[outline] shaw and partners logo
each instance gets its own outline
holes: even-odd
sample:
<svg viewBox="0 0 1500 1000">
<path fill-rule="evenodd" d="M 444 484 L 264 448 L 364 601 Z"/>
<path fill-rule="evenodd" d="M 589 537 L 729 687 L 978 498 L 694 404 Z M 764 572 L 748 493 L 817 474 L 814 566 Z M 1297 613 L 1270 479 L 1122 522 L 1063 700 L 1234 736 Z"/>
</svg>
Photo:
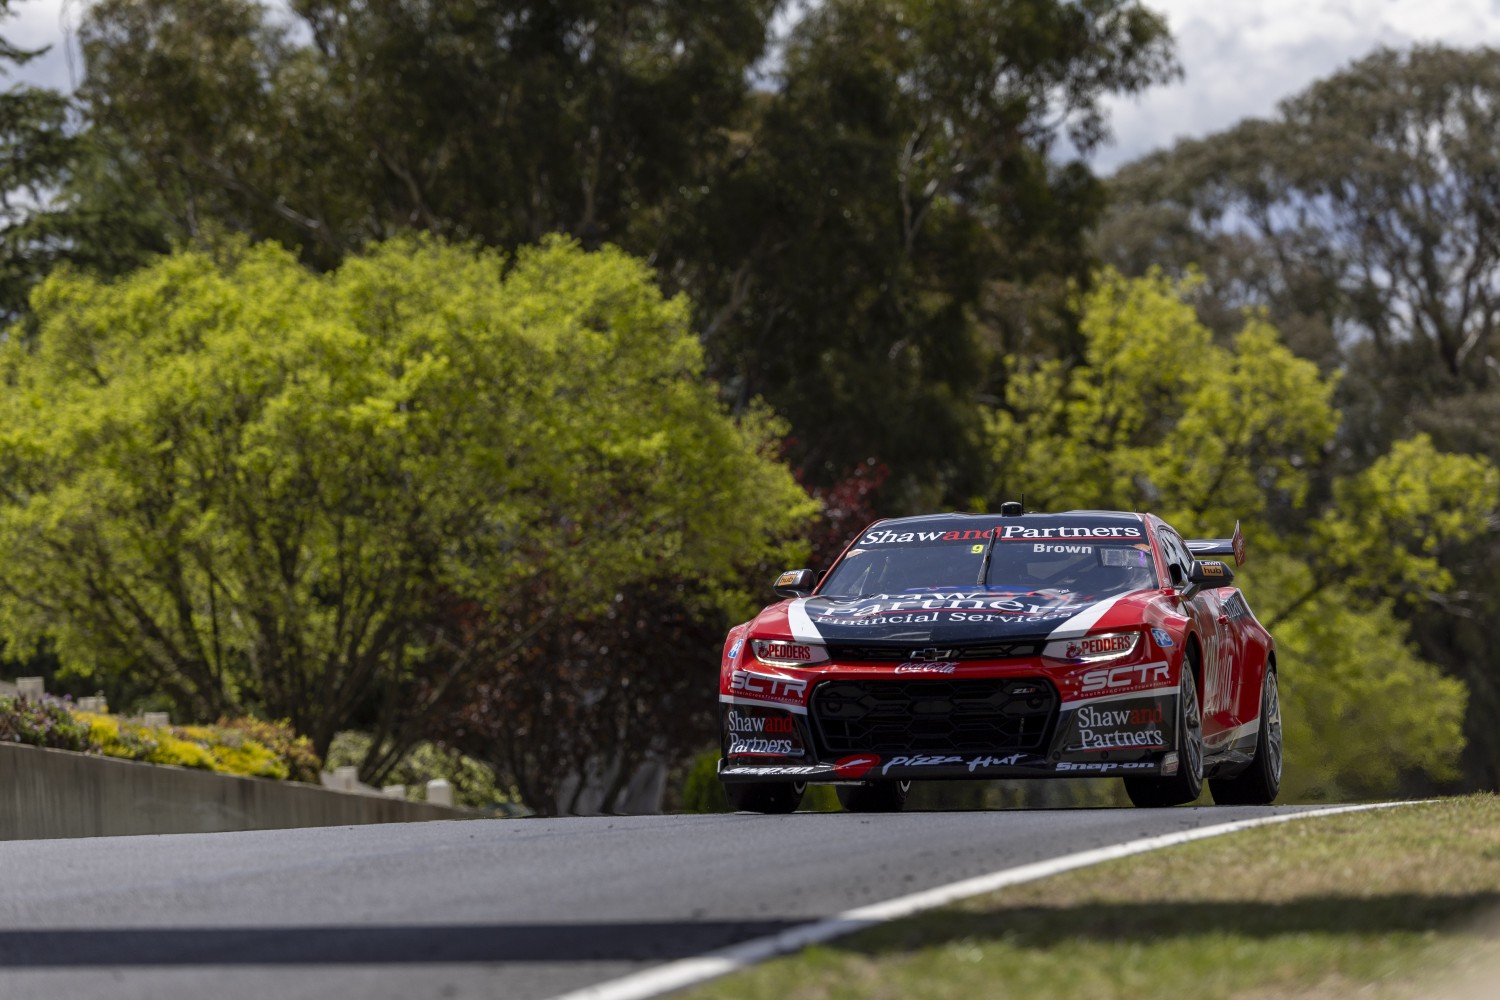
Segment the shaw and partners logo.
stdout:
<svg viewBox="0 0 1500 1000">
<path fill-rule="evenodd" d="M 1139 540 L 1142 536 L 1141 528 L 1134 526 L 1088 526 L 1030 527 L 1018 524 L 1008 524 L 987 529 L 975 529 L 940 531 L 921 530 L 913 531 L 899 531 L 888 529 L 872 530 L 860 539 L 859 546 L 901 544 L 987 541 L 993 537 L 998 540 L 1069 539 L 1124 539 Z"/>
</svg>

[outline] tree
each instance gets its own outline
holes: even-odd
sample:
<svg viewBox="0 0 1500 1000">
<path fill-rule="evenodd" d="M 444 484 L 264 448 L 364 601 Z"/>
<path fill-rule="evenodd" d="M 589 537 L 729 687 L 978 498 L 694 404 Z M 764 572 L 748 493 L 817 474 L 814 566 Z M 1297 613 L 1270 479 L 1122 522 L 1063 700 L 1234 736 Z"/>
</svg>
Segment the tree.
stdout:
<svg viewBox="0 0 1500 1000">
<path fill-rule="evenodd" d="M 17 84 L 0 92 L 0 322 L 9 323 L 25 313 L 30 289 L 61 261 L 68 261 L 114 274 L 139 264 L 148 253 L 164 248 L 142 224 L 133 208 L 103 197 L 86 201 L 76 196 L 73 182 L 96 169 L 94 142 L 79 131 L 72 99 L 54 90 Z M 6 64 L 22 66 L 47 50 L 22 50 L 0 38 L 0 74 Z M 0 0 L 0 21 L 13 15 L 11 0 Z"/>
<path fill-rule="evenodd" d="M 762 397 L 793 424 L 792 456 L 816 486 L 830 486 L 873 457 L 899 473 L 891 489 L 903 506 L 972 495 L 980 397 L 991 392 L 995 350 L 1067 334 L 1054 308 L 1065 277 L 1087 277 L 1086 230 L 1102 209 L 1102 188 L 1080 161 L 1053 164 L 1062 136 L 1085 152 L 1104 136 L 1103 96 L 1137 91 L 1175 72 L 1164 21 L 1134 0 L 838 0 L 814 6 L 797 22 L 775 75 L 762 71 L 777 0 L 736 0 L 707 7 L 688 1 L 430 4 L 399 0 L 300 0 L 292 6 L 312 40 L 301 46 L 250 0 L 105 0 L 91 7 L 80 32 L 87 70 L 82 91 L 95 129 L 119 141 L 118 175 L 136 177 L 144 199 L 159 201 L 179 237 L 213 225 L 298 247 L 305 262 L 327 269 L 360 244 L 412 228 L 511 250 L 556 229 L 592 247 L 607 239 L 653 262 L 667 288 L 686 292 L 698 306 L 709 367 L 740 413 Z"/>
<path fill-rule="evenodd" d="M 324 752 L 334 733 L 358 717 L 377 726 L 375 745 L 405 750 L 454 690 L 540 635 L 604 610 L 621 590 L 668 573 L 697 580 L 689 611 L 741 605 L 740 569 L 770 558 L 812 505 L 771 453 L 776 427 L 757 416 L 731 423 L 713 397 L 683 299 L 663 299 L 644 265 L 614 248 L 591 254 L 560 238 L 520 253 L 509 267 L 499 254 L 408 238 L 375 247 L 319 278 L 277 246 L 230 243 L 215 254 L 182 251 L 117 283 L 61 272 L 36 292 L 37 344 L 5 343 L 0 521 L 0 634 L 18 646 L 48 638 L 74 668 L 135 673 L 167 692 L 184 713 L 207 718 L 249 710 L 289 719 Z"/>
<path fill-rule="evenodd" d="M 1206 279 L 1194 299 L 1201 317 L 1223 337 L 1236 328 L 1243 307 L 1265 308 L 1299 353 L 1341 374 L 1335 401 L 1346 417 L 1325 475 L 1359 476 L 1401 441 L 1427 435 L 1440 451 L 1478 454 L 1500 463 L 1500 345 L 1496 338 L 1496 288 L 1500 286 L 1500 71 L 1494 50 L 1425 46 L 1406 51 L 1381 50 L 1294 96 L 1268 121 L 1246 121 L 1219 135 L 1181 144 L 1123 168 L 1110 186 L 1118 199 L 1099 235 L 1099 247 L 1131 274 L 1157 262 L 1176 272 L 1198 265 Z M 1500 590 L 1491 567 L 1500 555 L 1500 533 L 1492 527 L 1463 546 L 1444 546 L 1437 561 L 1450 586 L 1411 588 L 1421 599 L 1400 601 L 1393 610 L 1409 621 L 1424 656 L 1471 685 L 1466 776 L 1470 786 L 1494 788 L 1500 781 L 1500 735 L 1490 721 L 1500 695 L 1486 623 L 1500 612 Z M 1390 505 L 1376 502 L 1366 518 L 1375 517 Z"/>
<path fill-rule="evenodd" d="M 749 88 L 748 69 L 761 56 L 776 0 L 742 0 L 706 7 L 683 0 L 429 4 L 400 0 L 299 0 L 291 5 L 312 43 L 300 45 L 253 0 L 106 0 L 90 7 L 79 32 L 87 70 L 81 91 L 95 126 L 123 139 L 123 152 L 153 168 L 138 175 L 163 201 L 178 233 L 192 235 L 211 222 L 301 248 L 305 260 L 327 268 L 366 242 L 413 228 L 512 250 L 557 230 L 571 233 L 589 248 L 608 240 L 648 254 L 652 231 L 726 144 L 725 125 Z"/>
<path fill-rule="evenodd" d="M 1165 23 L 1133 0 L 1076 3 L 873 0 L 836 0 L 817 6 L 797 25 L 788 43 L 779 88 L 748 108 L 741 141 L 710 186 L 690 202 L 684 227 L 662 255 L 679 263 L 670 274 L 700 302 L 712 369 L 742 404 L 763 396 L 790 420 L 796 437 L 791 455 L 813 485 L 830 486 L 872 458 L 891 467 L 896 507 L 919 507 L 976 495 L 980 484 L 980 400 L 997 389 L 993 360 L 1002 351 L 1057 349 L 1046 341 L 1066 324 L 1041 325 L 1067 277 L 1088 278 L 1085 233 L 1102 206 L 1102 189 L 1081 162 L 1055 162 L 1063 136 L 1086 152 L 1106 134 L 1100 104 L 1108 93 L 1134 93 L 1174 72 Z"/>
<path fill-rule="evenodd" d="M 1191 536 L 1219 537 L 1239 520 L 1251 542 L 1252 558 L 1242 570 L 1242 584 L 1258 616 L 1278 637 L 1288 731 L 1289 791 L 1312 797 L 1389 792 L 1409 769 L 1445 780 L 1454 777 L 1466 690 L 1411 650 L 1406 624 L 1393 613 L 1396 603 L 1444 593 L 1454 584 L 1440 560 L 1484 535 L 1494 514 L 1500 473 L 1483 457 L 1440 453 L 1424 436 L 1402 442 L 1358 476 L 1328 478 L 1323 472 L 1339 421 L 1332 381 L 1284 347 L 1264 319 L 1251 315 L 1228 347 L 1219 345 L 1185 300 L 1194 290 L 1157 272 L 1135 280 L 1107 271 L 1080 301 L 1085 361 L 1070 368 L 1058 362 L 1018 364 L 1004 409 L 996 413 L 990 426 L 1003 478 L 992 494 L 1013 497 L 1024 491 L 1039 508 L 1149 508 Z M 1419 710 L 1400 691 L 1422 691 Z M 1341 750 L 1327 746 L 1334 731 Z"/>
</svg>

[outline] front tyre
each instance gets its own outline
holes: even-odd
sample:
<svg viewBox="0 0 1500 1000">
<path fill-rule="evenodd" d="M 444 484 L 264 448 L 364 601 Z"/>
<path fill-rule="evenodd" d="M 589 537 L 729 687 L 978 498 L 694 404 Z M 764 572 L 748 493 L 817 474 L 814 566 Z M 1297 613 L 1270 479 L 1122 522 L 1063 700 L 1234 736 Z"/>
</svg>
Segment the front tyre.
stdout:
<svg viewBox="0 0 1500 1000">
<path fill-rule="evenodd" d="M 1214 803 L 1222 805 L 1270 805 L 1279 793 L 1283 759 L 1282 728 L 1276 671 L 1268 664 L 1262 686 L 1260 725 L 1253 759 L 1246 769 L 1234 777 L 1210 779 L 1210 790 Z"/>
<path fill-rule="evenodd" d="M 852 785 L 836 785 L 836 793 L 842 807 L 847 811 L 863 813 L 898 812 L 905 807 L 910 787 L 910 781 L 878 781 Z"/>
<path fill-rule="evenodd" d="M 1168 807 L 1193 802 L 1200 796 L 1203 785 L 1203 743 L 1202 718 L 1192 665 L 1184 662 L 1178 697 L 1179 766 L 1177 774 L 1167 777 L 1125 777 L 1124 782 L 1127 794 L 1134 806 L 1149 808 Z"/>
<path fill-rule="evenodd" d="M 732 810 L 771 814 L 787 814 L 795 811 L 800 804 L 806 789 L 805 783 L 777 782 L 729 783 L 724 784 L 725 793 Z"/>
</svg>

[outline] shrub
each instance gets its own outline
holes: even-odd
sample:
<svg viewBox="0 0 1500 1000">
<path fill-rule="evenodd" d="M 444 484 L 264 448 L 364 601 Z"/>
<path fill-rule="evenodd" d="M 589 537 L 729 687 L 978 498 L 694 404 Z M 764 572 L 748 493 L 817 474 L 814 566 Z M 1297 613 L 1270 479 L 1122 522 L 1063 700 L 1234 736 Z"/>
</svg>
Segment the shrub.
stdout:
<svg viewBox="0 0 1500 1000">
<path fill-rule="evenodd" d="M 90 741 L 89 728 L 74 718 L 62 701 L 45 696 L 39 700 L 23 697 L 0 697 L 0 741 L 17 742 L 36 746 L 79 751 L 87 749 Z"/>
<path fill-rule="evenodd" d="M 157 742 L 144 727 L 126 724 L 110 716 L 91 713 L 79 713 L 80 718 L 88 725 L 91 747 L 101 754 L 122 759 L 145 760 L 157 749 Z"/>
<path fill-rule="evenodd" d="M 407 785 L 407 799 L 419 799 L 425 796 L 418 792 L 430 779 L 441 778 L 447 780 L 453 787 L 455 805 L 512 815 L 523 812 L 517 791 L 501 787 L 492 768 L 479 760 L 433 743 L 421 743 L 412 749 L 391 772 L 387 781 Z M 366 733 L 346 731 L 336 735 L 328 752 L 328 767 L 359 765 L 368 755 L 371 739 Z"/>
<path fill-rule="evenodd" d="M 318 760 L 305 737 L 297 737 L 286 724 L 270 724 L 251 719 L 226 720 L 215 726 L 193 725 L 155 729 L 107 715 L 79 712 L 78 717 L 87 728 L 87 742 L 95 751 L 112 757 L 280 780 L 290 777 L 294 766 L 306 780 L 317 780 Z M 264 733 L 276 746 L 271 746 L 254 736 Z"/>
<path fill-rule="evenodd" d="M 322 761 L 314 751 L 310 739 L 296 734 L 288 721 L 269 722 L 249 717 L 220 718 L 216 726 L 229 733 L 238 733 L 265 748 L 282 764 L 283 772 L 280 777 L 295 781 L 317 783 L 322 769 Z"/>
<path fill-rule="evenodd" d="M 717 775 L 717 763 L 720 757 L 720 752 L 716 749 L 703 752 L 695 757 L 684 778 L 682 796 L 682 811 L 688 813 L 721 813 L 729 811 L 729 805 Z"/>
<path fill-rule="evenodd" d="M 149 763 L 160 764 L 216 771 L 214 754 L 204 747 L 193 741 L 181 739 L 166 730 L 158 730 L 156 738 L 156 746 L 144 759 Z"/>
</svg>

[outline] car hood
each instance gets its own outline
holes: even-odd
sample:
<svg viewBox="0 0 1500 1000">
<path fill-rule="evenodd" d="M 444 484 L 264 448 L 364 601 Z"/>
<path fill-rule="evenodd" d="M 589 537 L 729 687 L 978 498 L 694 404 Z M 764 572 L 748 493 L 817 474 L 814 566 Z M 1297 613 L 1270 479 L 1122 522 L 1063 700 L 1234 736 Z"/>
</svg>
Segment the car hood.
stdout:
<svg viewBox="0 0 1500 1000">
<path fill-rule="evenodd" d="M 1100 597 L 1060 591 L 1029 592 L 959 591 L 867 595 L 855 598 L 814 596 L 782 602 L 763 611 L 755 632 L 784 634 L 798 640 L 822 643 L 912 643 L 937 646 L 978 644 L 986 641 L 1031 638 L 1060 639 L 1083 635 L 1095 630 L 1141 623 L 1145 605 L 1157 592 L 1148 590 Z"/>
</svg>

